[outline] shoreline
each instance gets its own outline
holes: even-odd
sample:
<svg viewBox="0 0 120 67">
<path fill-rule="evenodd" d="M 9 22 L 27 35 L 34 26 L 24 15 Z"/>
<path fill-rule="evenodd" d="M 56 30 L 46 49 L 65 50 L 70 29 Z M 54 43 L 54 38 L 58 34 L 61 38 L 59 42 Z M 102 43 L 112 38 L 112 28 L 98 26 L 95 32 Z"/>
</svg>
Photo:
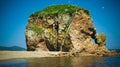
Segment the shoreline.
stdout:
<svg viewBox="0 0 120 67">
<path fill-rule="evenodd" d="M 59 55 L 61 54 L 63 54 L 64 56 L 66 56 L 66 54 L 69 54 L 69 52 L 49 52 L 49 51 L 47 52 L 47 51 L 41 51 L 40 53 L 39 51 L 0 51 L 0 60 L 19 59 L 19 58 L 42 58 L 42 57 L 60 57 Z M 64 54 L 65 54 L 65 55 Z M 62 57 L 62 56 L 61 57 Z"/>
<path fill-rule="evenodd" d="M 37 58 L 50 57 L 63 57 L 67 56 L 65 57 L 78 56 L 102 56 L 104 55 L 100 55 L 85 53 L 79 53 L 65 52 L 56 52 L 52 51 L 54 52 L 48 51 L 49 52 L 43 51 L 42 52 L 36 51 L 0 51 L 0 60 L 4 60 L 15 59 L 28 58 Z M 116 54 L 118 53 L 115 54 L 115 53 L 112 54 L 107 56 L 120 56 L 120 53 Z"/>
</svg>

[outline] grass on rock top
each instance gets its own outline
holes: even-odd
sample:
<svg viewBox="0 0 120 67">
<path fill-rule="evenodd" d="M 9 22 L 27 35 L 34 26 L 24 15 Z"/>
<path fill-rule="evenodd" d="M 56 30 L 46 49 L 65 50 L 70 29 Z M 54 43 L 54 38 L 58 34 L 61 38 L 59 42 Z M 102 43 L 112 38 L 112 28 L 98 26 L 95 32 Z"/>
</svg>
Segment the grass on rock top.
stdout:
<svg viewBox="0 0 120 67">
<path fill-rule="evenodd" d="M 74 6 L 69 4 L 65 4 L 63 5 L 55 5 L 49 6 L 46 8 L 40 11 L 34 13 L 34 15 L 50 15 L 59 14 L 72 13 L 78 10 L 83 9 L 84 11 L 84 9 L 77 6 Z"/>
</svg>

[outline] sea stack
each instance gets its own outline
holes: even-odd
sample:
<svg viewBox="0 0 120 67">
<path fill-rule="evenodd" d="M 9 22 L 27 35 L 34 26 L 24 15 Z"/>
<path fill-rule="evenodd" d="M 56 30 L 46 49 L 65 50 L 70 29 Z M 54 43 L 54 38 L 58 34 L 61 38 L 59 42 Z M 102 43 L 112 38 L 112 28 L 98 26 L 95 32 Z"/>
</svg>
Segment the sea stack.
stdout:
<svg viewBox="0 0 120 67">
<path fill-rule="evenodd" d="M 61 5 L 55 5 L 49 6 L 42 10 L 34 13 L 30 15 L 28 19 L 28 23 L 26 27 L 26 38 L 27 50 L 30 51 L 58 51 L 71 52 L 75 51 L 76 52 L 87 52 L 93 54 L 93 53 L 102 52 L 106 52 L 108 51 L 106 47 L 106 35 L 102 33 L 100 34 L 96 34 L 96 30 L 94 26 L 93 27 L 93 22 L 90 15 L 89 11 L 83 8 L 76 6 L 68 4 L 65 4 Z M 92 38 L 95 42 L 94 44 L 92 40 Z"/>
</svg>

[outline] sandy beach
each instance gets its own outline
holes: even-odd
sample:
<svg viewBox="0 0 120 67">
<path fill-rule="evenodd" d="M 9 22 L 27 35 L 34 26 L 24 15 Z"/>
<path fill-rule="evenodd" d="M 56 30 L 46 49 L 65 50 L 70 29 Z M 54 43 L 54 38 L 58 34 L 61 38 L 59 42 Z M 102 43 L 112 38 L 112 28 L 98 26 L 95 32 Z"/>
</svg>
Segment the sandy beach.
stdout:
<svg viewBox="0 0 120 67">
<path fill-rule="evenodd" d="M 74 53 L 66 52 L 52 52 L 51 51 L 49 52 L 50 51 L 46 52 L 42 51 L 44 52 L 34 51 L 0 51 L 0 60 L 4 60 L 13 59 L 26 58 L 35 58 L 48 57 L 57 57 L 70 56 L 74 56 Z M 95 56 L 97 55 L 83 53 L 81 54 L 79 55 L 81 56 Z"/>
<path fill-rule="evenodd" d="M 86 53 L 82 52 L 84 53 L 78 53 L 78 54 L 70 52 L 53 52 L 49 51 L 51 52 L 47 51 L 46 52 L 42 51 L 0 51 L 0 60 L 4 60 L 13 59 L 26 58 L 35 58 L 48 57 L 58 57 L 71 56 L 102 56 L 104 55 L 99 55 Z M 117 52 L 113 53 L 115 52 L 111 53 L 107 56 L 120 56 L 120 53 L 115 53 Z"/>
<path fill-rule="evenodd" d="M 61 55 L 59 54 L 65 55 L 69 53 L 67 52 L 46 52 L 32 51 L 0 51 L 0 60 L 14 59 L 19 58 L 34 58 L 47 57 L 55 57 Z"/>
</svg>

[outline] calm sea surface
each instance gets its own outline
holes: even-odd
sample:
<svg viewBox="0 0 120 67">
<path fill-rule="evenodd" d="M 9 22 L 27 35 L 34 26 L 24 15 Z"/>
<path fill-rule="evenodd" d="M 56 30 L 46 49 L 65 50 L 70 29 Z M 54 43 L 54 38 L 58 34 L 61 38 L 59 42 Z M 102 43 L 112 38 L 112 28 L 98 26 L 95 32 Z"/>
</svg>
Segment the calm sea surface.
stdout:
<svg viewBox="0 0 120 67">
<path fill-rule="evenodd" d="M 112 56 L 108 57 L 54 57 L 48 58 L 50 57 L 46 58 L 34 58 L 20 59 L 3 60 L 0 60 L 0 67 L 120 67 L 120 56 Z"/>
</svg>

